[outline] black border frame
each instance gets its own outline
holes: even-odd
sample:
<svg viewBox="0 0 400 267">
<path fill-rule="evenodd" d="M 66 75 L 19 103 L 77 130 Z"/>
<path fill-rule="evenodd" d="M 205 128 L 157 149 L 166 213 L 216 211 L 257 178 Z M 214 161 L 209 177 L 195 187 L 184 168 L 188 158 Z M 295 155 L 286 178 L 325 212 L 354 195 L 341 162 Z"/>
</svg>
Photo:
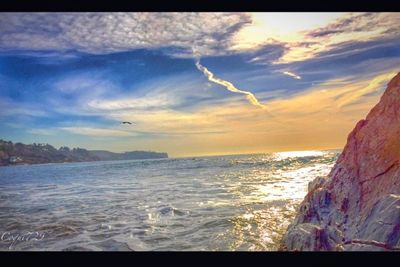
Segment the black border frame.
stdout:
<svg viewBox="0 0 400 267">
<path fill-rule="evenodd" d="M 303 265 L 310 266 L 331 266 L 362 265 L 381 266 L 385 264 L 400 264 L 400 252 L 87 252 L 12 252 L 0 252 L 0 260 L 3 266 L 24 264 L 24 266 L 40 266 L 47 265 L 51 266 L 64 265 L 71 266 L 84 264 L 89 266 L 100 263 L 105 265 L 126 264 L 136 266 L 146 266 L 150 263 L 155 263 L 187 266 L 213 263 L 225 265 L 238 264 L 246 266 L 258 264 L 264 266 L 284 265 L 293 266 Z M 201 1 L 165 0 L 146 0 L 142 1 L 124 0 L 95 1 L 91 0 L 72 1 L 62 0 L 2 0 L 0 4 L 0 12 L 41 12 L 45 11 L 60 12 L 80 12 L 92 11 L 96 12 L 135 11 L 139 12 L 172 11 L 182 12 L 193 11 L 209 12 L 226 11 L 246 11 L 305 12 L 335 12 L 340 11 L 361 12 L 400 12 L 400 0 L 359 0 L 313 1 L 296 0 L 286 1 L 249 0 L 245 1 L 233 0 L 205 0 Z"/>
<path fill-rule="evenodd" d="M 358 12 L 366 11 L 377 12 L 391 12 L 400 11 L 400 3 L 396 0 L 296 0 L 276 1 L 266 0 L 167 0 L 83 0 L 79 1 L 75 0 L 13 0 L 10 1 L 4 0 L 0 2 L 0 12 L 41 12 L 45 11 L 60 12 L 66 12 L 95 11 L 99 12 L 120 11 L 144 11 L 148 12 L 165 11 L 172 11 L 185 12 L 190 11 L 213 12 L 221 11 L 246 12 L 268 11 L 273 12 L 337 12 L 341 11 Z"/>
</svg>

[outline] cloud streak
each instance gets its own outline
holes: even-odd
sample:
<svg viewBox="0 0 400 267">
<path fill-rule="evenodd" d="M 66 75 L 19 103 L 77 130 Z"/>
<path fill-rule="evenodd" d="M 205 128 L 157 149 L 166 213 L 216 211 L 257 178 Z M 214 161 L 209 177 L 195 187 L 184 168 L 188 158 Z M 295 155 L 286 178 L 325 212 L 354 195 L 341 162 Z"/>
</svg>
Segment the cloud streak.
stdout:
<svg viewBox="0 0 400 267">
<path fill-rule="evenodd" d="M 294 78 L 295 79 L 301 79 L 301 76 L 295 74 L 295 73 L 288 71 L 283 71 L 285 72 L 281 72 L 284 74 Z"/>
<path fill-rule="evenodd" d="M 379 89 L 383 89 L 386 85 L 397 73 L 396 71 L 393 71 L 379 75 L 375 77 L 367 84 L 357 89 L 346 93 L 339 98 L 337 102 L 338 102 L 338 107 L 341 108 L 356 102 L 357 101 L 362 97 L 367 95 L 371 93 L 377 92 Z"/>
<path fill-rule="evenodd" d="M 106 128 L 102 128 L 82 127 L 61 127 L 58 129 L 62 130 L 75 134 L 98 137 L 121 137 L 136 136 L 137 134 L 132 132 L 120 130 Z"/>
<path fill-rule="evenodd" d="M 257 106 L 261 108 L 266 109 L 266 106 L 260 103 L 253 93 L 252 93 L 248 91 L 241 90 L 235 87 L 231 82 L 215 77 L 213 73 L 207 69 L 207 68 L 200 64 L 200 62 L 197 58 L 195 64 L 198 70 L 202 72 L 207 78 L 210 81 L 223 86 L 228 90 L 235 93 L 242 94 L 246 95 L 247 100 L 253 105 Z"/>
</svg>

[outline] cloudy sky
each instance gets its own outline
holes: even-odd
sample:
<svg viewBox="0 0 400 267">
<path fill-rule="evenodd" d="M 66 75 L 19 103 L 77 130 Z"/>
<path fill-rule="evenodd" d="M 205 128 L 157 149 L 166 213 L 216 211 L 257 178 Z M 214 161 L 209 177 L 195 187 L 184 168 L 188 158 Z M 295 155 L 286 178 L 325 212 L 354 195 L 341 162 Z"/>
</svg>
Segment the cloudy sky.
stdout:
<svg viewBox="0 0 400 267">
<path fill-rule="evenodd" d="M 49 13 L 0 13 L 0 138 L 23 143 L 44 142 L 58 147 L 62 145 L 116 151 L 151 150 L 168 152 L 172 157 L 299 150 L 342 148 L 349 132 L 379 100 L 387 83 L 400 69 L 400 13 Z M 121 121 L 136 122 L 131 125 L 121 125 Z"/>
</svg>

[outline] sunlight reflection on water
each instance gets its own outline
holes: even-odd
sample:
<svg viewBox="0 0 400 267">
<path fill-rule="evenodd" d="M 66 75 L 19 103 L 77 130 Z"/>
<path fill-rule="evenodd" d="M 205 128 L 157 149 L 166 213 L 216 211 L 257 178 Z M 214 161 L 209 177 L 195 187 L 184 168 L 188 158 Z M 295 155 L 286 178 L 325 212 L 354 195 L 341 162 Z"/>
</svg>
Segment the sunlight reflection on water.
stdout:
<svg viewBox="0 0 400 267">
<path fill-rule="evenodd" d="M 20 232 L 30 230 L 46 231 L 47 237 L 39 242 L 21 242 L 15 246 L 14 250 L 277 250 L 279 241 L 295 213 L 296 208 L 306 193 L 308 182 L 319 176 L 327 176 L 337 157 L 339 151 L 297 151 L 268 154 L 209 157 L 137 161 L 124 161 L 37 165 L 0 168 L 0 231 Z M 0 242 L 0 250 L 8 250 L 8 244 Z"/>
</svg>

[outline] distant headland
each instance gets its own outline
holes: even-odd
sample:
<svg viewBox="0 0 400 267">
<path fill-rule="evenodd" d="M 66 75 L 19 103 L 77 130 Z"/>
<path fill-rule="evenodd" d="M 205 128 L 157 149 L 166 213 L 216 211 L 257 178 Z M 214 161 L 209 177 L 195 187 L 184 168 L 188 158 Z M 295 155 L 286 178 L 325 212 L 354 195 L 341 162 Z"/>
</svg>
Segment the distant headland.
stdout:
<svg viewBox="0 0 400 267">
<path fill-rule="evenodd" d="M 14 143 L 10 141 L 5 141 L 0 139 L 0 166 L 27 164 L 54 163 L 75 162 L 97 161 L 114 160 L 152 159 L 169 158 L 167 153 L 147 151 L 135 151 L 120 153 L 116 153 L 103 150 L 89 150 L 81 148 L 75 148 L 71 149 L 65 146 L 61 147 L 58 149 L 48 144 L 30 144 Z"/>
</svg>

